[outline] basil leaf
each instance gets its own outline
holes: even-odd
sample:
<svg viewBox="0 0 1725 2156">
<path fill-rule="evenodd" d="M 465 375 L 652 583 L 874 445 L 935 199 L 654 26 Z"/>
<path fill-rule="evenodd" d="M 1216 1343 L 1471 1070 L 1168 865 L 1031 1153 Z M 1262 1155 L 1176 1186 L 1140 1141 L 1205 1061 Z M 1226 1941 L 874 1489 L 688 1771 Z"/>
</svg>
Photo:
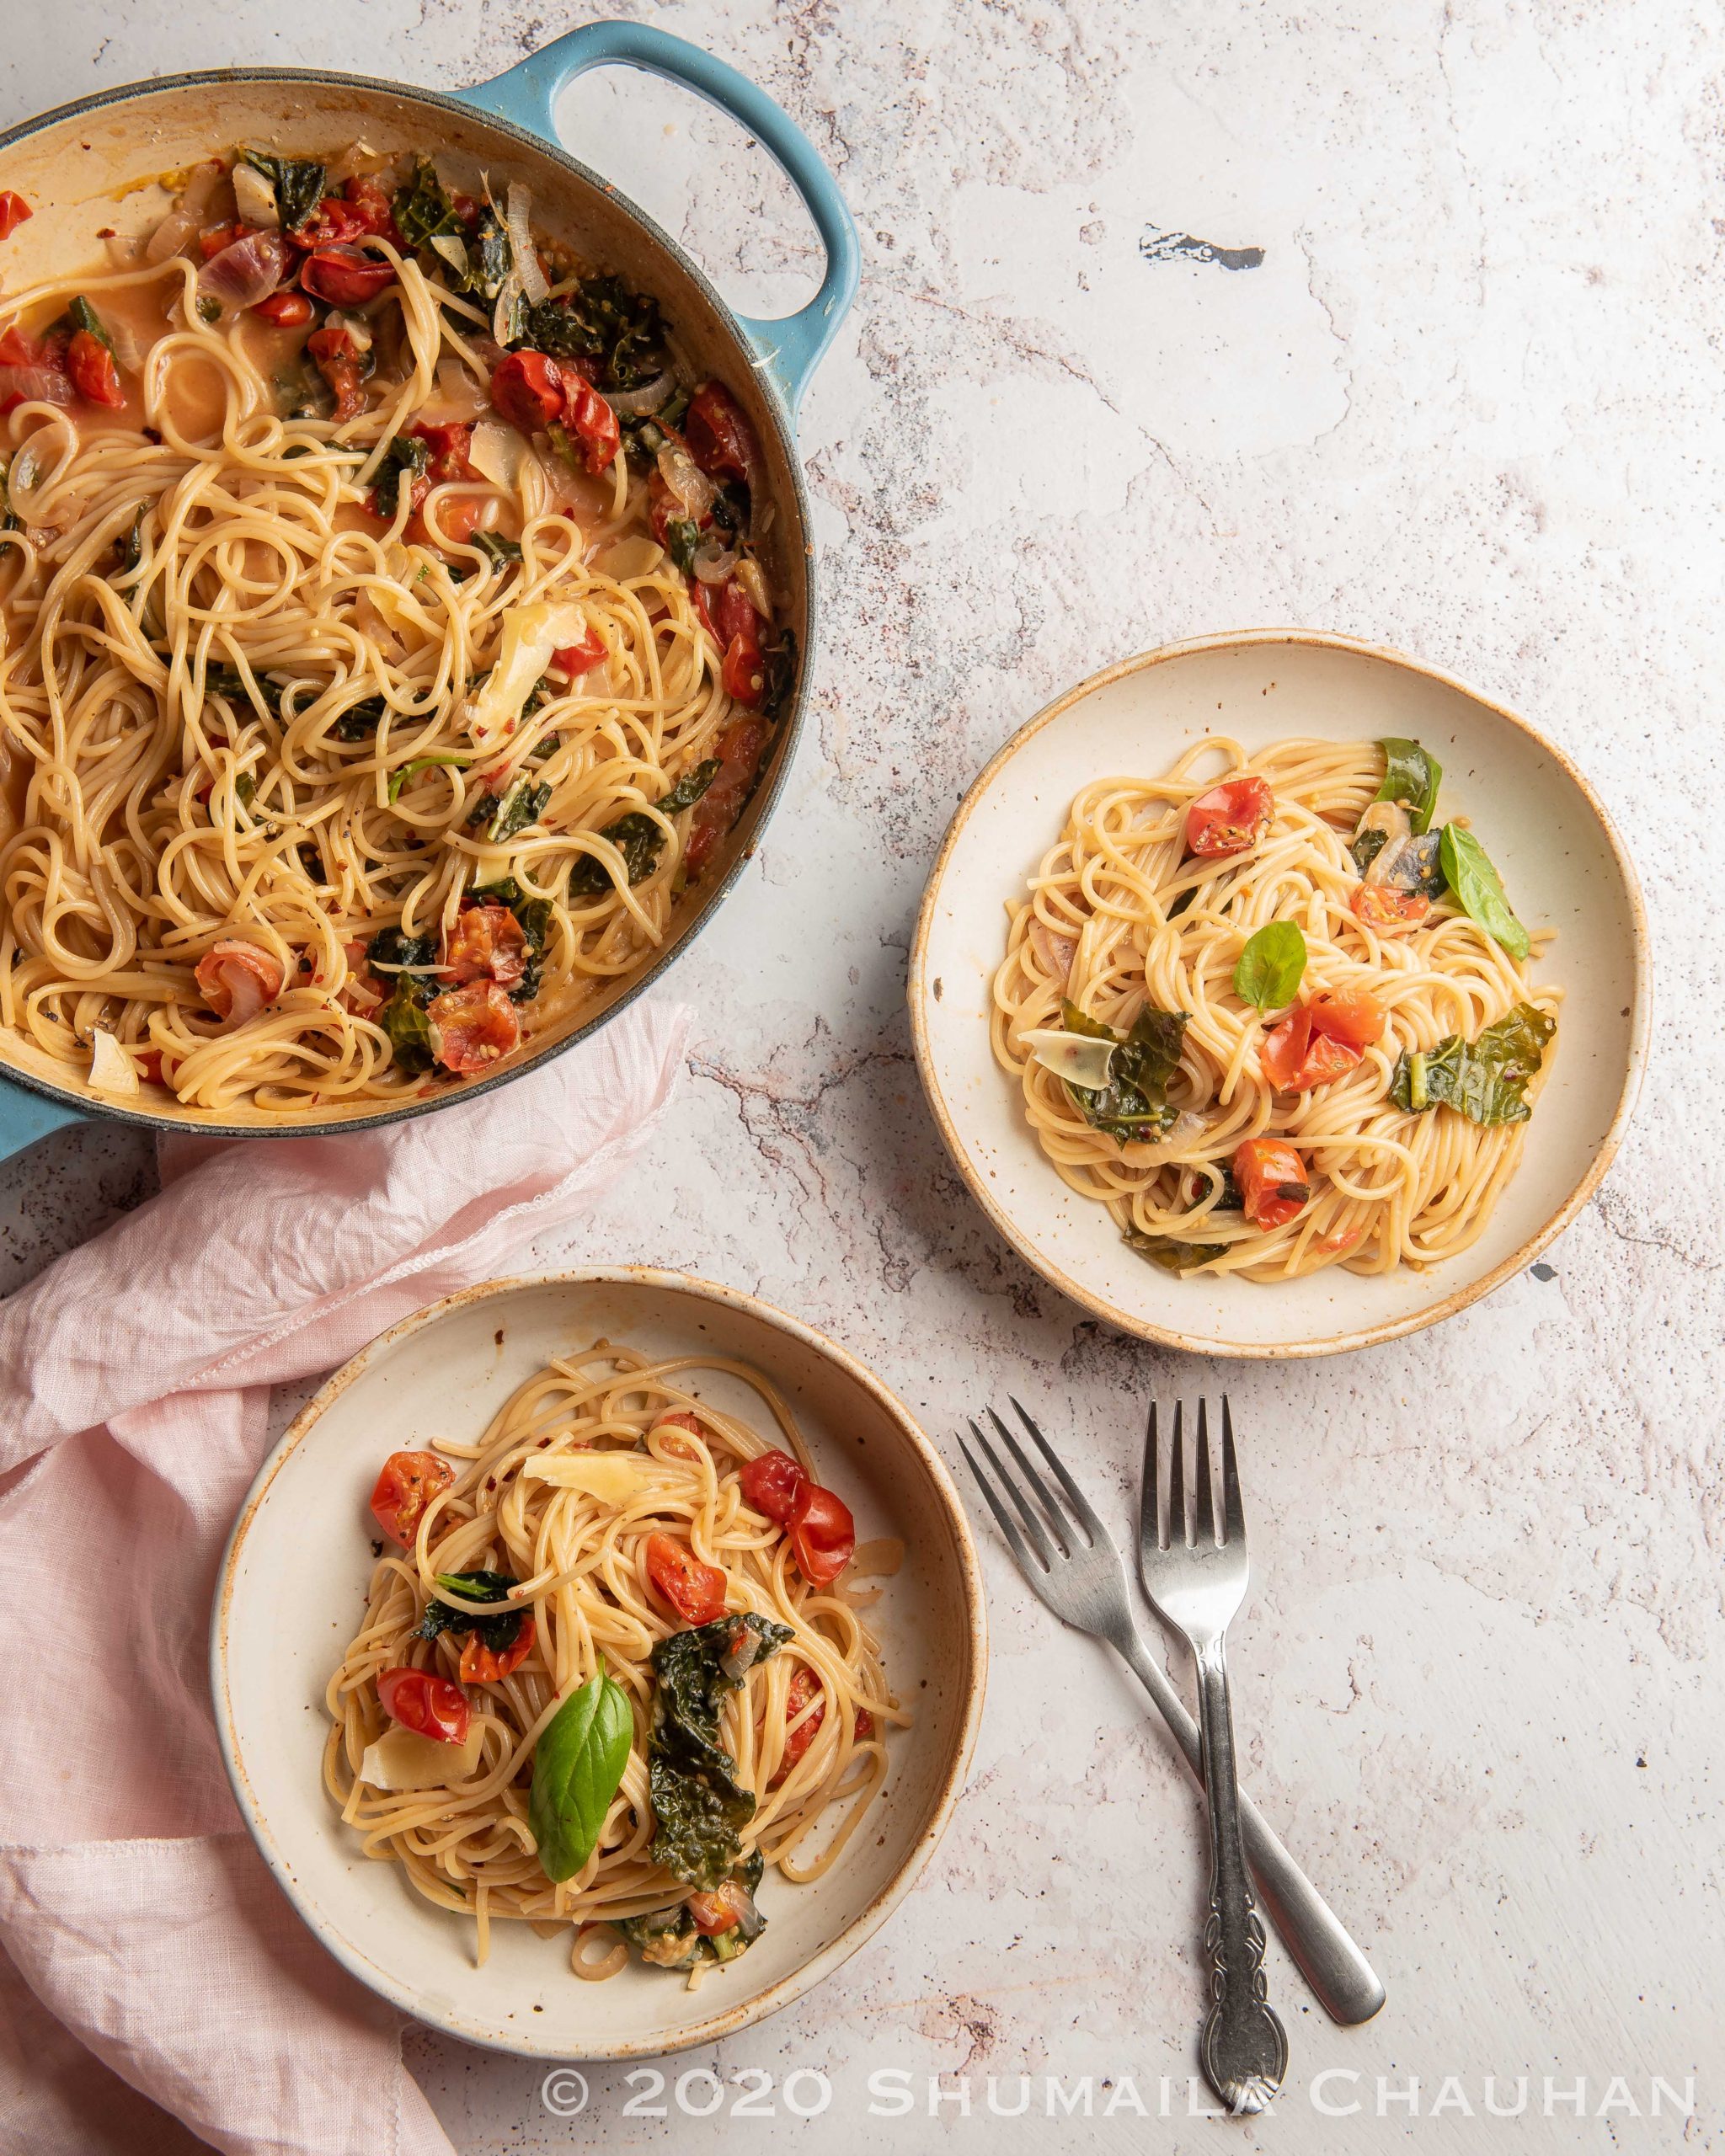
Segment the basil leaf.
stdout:
<svg viewBox="0 0 1725 2156">
<path fill-rule="evenodd" d="M 1061 1007 L 1065 1030 L 1116 1043 L 1108 1086 L 1092 1090 L 1066 1082 L 1066 1091 L 1087 1122 L 1120 1140 L 1153 1139 L 1172 1129 L 1179 1112 L 1167 1102 L 1166 1088 L 1178 1066 L 1188 1014 L 1145 1008 L 1124 1038 L 1066 1001 Z"/>
<path fill-rule="evenodd" d="M 1295 1001 L 1307 960 L 1307 948 L 1303 932 L 1294 921 L 1279 921 L 1264 925 L 1247 940 L 1232 977 L 1236 995 L 1261 1011 L 1285 1008 Z"/>
<path fill-rule="evenodd" d="M 1429 829 L 1442 775 L 1442 765 L 1415 740 L 1391 737 L 1380 741 L 1386 759 L 1386 776 L 1375 799 L 1397 803 L 1407 810 L 1413 835 L 1422 835 Z"/>
<path fill-rule="evenodd" d="M 1426 833 L 1405 843 L 1393 861 L 1384 880 L 1389 889 L 1416 894 L 1434 901 L 1443 896 L 1447 883 L 1441 863 L 1441 834 Z"/>
<path fill-rule="evenodd" d="M 634 1721 L 627 1694 L 606 1674 L 596 1674 L 563 1702 L 536 1746 L 528 1821 L 536 1839 L 541 1866 L 548 1878 L 558 1882 L 576 1874 L 590 1857 L 630 1757 Z"/>
<path fill-rule="evenodd" d="M 1510 909 L 1500 878 L 1479 841 L 1471 833 L 1452 822 L 1442 827 L 1440 857 L 1445 878 L 1461 909 L 1518 961 L 1525 959 L 1531 947 L 1528 932 Z"/>
<path fill-rule="evenodd" d="M 1528 1121 L 1532 1112 L 1524 1097 L 1526 1086 L 1542 1066 L 1545 1051 L 1557 1029 L 1555 1018 L 1525 1001 L 1487 1028 L 1471 1045 L 1451 1035 L 1430 1051 L 1403 1051 L 1391 1079 L 1390 1098 L 1404 1113 L 1418 1113 L 1439 1105 L 1448 1106 L 1482 1127 Z"/>
<path fill-rule="evenodd" d="M 1358 832 L 1349 844 L 1349 851 L 1357 872 L 1362 878 L 1387 843 L 1388 834 L 1381 830 L 1368 829 Z"/>
</svg>

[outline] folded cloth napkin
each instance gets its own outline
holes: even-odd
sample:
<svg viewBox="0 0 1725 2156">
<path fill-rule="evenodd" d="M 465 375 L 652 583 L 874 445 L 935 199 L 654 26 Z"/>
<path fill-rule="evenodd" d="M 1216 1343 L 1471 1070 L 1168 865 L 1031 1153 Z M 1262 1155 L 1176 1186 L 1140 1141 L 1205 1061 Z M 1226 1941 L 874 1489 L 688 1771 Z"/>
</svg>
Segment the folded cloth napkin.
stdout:
<svg viewBox="0 0 1725 2156">
<path fill-rule="evenodd" d="M 490 1097 L 371 1132 L 331 1139 L 163 1141 L 163 1193 L 0 1306 L 0 1574 L 10 1582 L 6 1732 L 0 1762 L 0 2148 L 43 2156 L 174 2156 L 196 2148 L 343 2156 L 448 2156 L 450 2144 L 400 2058 L 401 2016 L 351 1980 L 304 1928 L 256 1853 L 234 1806 L 216 1746 L 206 1669 L 211 1593 L 227 1534 L 265 1449 L 270 1387 L 333 1368 L 401 1316 L 483 1278 L 518 1268 L 533 1235 L 579 1215 L 646 1140 L 672 1091 L 688 1014 L 650 1006 L 622 1016 L 592 1041 Z"/>
</svg>

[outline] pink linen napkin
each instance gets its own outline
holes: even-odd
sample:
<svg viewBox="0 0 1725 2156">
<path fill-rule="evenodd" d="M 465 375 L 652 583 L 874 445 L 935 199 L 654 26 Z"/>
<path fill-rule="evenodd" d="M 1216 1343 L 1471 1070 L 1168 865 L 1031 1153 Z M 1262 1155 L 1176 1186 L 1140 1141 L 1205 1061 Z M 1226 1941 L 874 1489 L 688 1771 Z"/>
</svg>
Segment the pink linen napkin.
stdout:
<svg viewBox="0 0 1725 2156">
<path fill-rule="evenodd" d="M 0 1568 L 10 1613 L 5 1742 L 0 1745 L 0 2148 L 43 2156 L 175 2156 L 199 2147 L 338 2156 L 449 2156 L 450 2144 L 400 2059 L 401 2015 L 353 1981 L 306 1930 L 258 1855 L 232 1802 L 216 1745 L 206 1678 L 208 1615 L 225 1536 L 265 1449 L 270 1387 L 332 1369 L 400 1317 L 480 1279 L 521 1268 L 532 1236 L 579 1215 L 645 1142 L 670 1097 L 688 1014 L 649 1006 L 623 1015 L 590 1043 L 485 1099 L 347 1138 L 256 1141 L 163 1140 L 163 1193 L 0 1307 Z"/>
</svg>

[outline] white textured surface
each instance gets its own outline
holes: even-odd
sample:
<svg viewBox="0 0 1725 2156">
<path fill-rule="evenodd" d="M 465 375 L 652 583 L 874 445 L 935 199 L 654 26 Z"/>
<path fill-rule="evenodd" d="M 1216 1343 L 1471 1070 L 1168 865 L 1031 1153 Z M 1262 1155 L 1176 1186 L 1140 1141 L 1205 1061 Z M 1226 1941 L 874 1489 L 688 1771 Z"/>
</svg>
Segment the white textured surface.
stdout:
<svg viewBox="0 0 1725 2156">
<path fill-rule="evenodd" d="M 1267 2128 L 1181 2123 L 1197 2016 L 1198 1814 L 1133 1694 L 1086 1642 L 1055 1632 L 991 1542 L 995 1684 L 972 1790 L 924 1886 L 873 1945 L 803 2005 L 695 2065 L 829 2071 L 837 2095 L 820 2125 L 620 2118 L 622 2079 L 602 2072 L 578 2124 L 547 2116 L 531 2068 L 414 2037 L 409 2057 L 464 2152 L 654 2146 L 697 2132 L 729 2145 L 1139 2147 L 1338 2151 L 1725 2147 L 1719 1798 L 1721 1235 L 1721 940 L 1706 912 L 1719 874 L 1718 575 L 1725 401 L 1718 331 L 1722 172 L 1717 14 L 1678 0 L 1258 7 L 1237 0 L 666 8 L 653 19 L 721 51 L 780 96 L 836 167 L 862 229 L 862 296 L 804 410 L 826 600 L 816 704 L 795 778 L 750 877 L 673 979 L 704 1016 L 663 1168 L 611 1203 L 580 1255 L 684 1264 L 780 1300 L 864 1355 L 937 1431 L 1010 1386 L 1071 1441 L 1115 1518 L 1124 1521 L 1144 1400 L 1227 1380 L 1246 1438 L 1258 1583 L 1234 1647 L 1242 1742 L 1258 1796 L 1375 1956 L 1391 2003 L 1367 2031 L 1331 2028 L 1277 1951 L 1270 1981 L 1293 2033 L 1290 2090 Z M 922 876 L 955 798 L 990 750 L 1054 691 L 1108 659 L 1171 637 L 1268 621 L 1331 626 L 1412 648 L 1530 712 L 1595 778 L 1641 865 L 1654 928 L 1661 1022 L 1642 1117 L 1601 1195 L 1532 1276 L 1438 1331 L 1326 1366 L 1210 1370 L 1099 1331 L 1013 1262 L 968 1204 L 919 1104 L 901 1004 L 905 946 Z M 455 85 L 494 72 L 580 17 L 515 0 L 61 3 L 12 21 L 4 117 L 170 67 L 258 58 Z M 782 306 L 808 285 L 807 230 L 727 126 L 632 78 L 572 99 L 582 152 L 662 215 L 746 305 Z M 124 1134 L 65 1133 L 1 1174 L 7 1285 L 147 1187 L 147 1162 Z M 1165 2123 L 1028 2118 L 869 2120 L 864 2076 L 881 2067 L 972 2077 L 1092 2073 L 1176 2111 Z M 1696 2079 L 1696 2117 L 1471 2118 L 1461 2111 L 1519 2074 L 1588 2079 L 1591 2113 L 1616 2073 L 1644 2112 L 1650 2075 Z M 1141 251 L 1157 232 L 1265 251 L 1252 270 Z M 1311 2078 L 1357 2069 L 1364 2116 L 1317 2116 Z M 1420 2077 L 1422 2118 L 1373 2118 L 1376 2077 Z"/>
</svg>

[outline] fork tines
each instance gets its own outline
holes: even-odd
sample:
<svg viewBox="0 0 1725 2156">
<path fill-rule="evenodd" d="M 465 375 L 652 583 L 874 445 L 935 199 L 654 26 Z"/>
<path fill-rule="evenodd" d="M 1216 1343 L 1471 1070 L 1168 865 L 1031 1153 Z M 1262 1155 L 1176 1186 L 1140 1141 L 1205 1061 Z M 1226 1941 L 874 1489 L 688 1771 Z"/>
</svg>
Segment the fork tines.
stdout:
<svg viewBox="0 0 1725 2156">
<path fill-rule="evenodd" d="M 1221 1400 L 1221 1471 L 1222 1515 L 1219 1524 L 1215 1512 L 1206 1401 L 1201 1397 L 1196 1408 L 1193 1486 L 1194 1517 L 1188 1520 L 1183 1457 L 1185 1451 L 1183 1402 L 1174 1405 L 1172 1432 L 1166 1448 L 1162 1443 L 1157 1406 L 1152 1402 L 1149 1411 L 1143 1470 L 1142 1505 L 1146 1530 L 1154 1513 L 1156 1545 L 1165 1550 L 1178 1543 L 1194 1547 L 1200 1538 L 1223 1547 L 1244 1535 L 1243 1513 L 1229 1400 L 1225 1393 Z M 1165 1474 L 1162 1464 L 1164 1449 L 1168 1458 Z"/>
<path fill-rule="evenodd" d="M 1009 1403 L 1060 1486 L 1058 1493 L 1049 1483 L 1008 1426 L 991 1406 L 984 1412 L 1018 1470 L 1015 1477 L 974 1417 L 968 1422 L 970 1433 L 992 1474 L 986 1472 L 961 1435 L 958 1441 L 988 1506 L 1022 1567 L 1031 1566 L 1030 1549 L 1044 1571 L 1073 1556 L 1078 1545 L 1093 1545 L 1104 1538 L 1104 1529 L 1090 1503 L 1023 1406 L 1009 1396 Z M 1023 1530 L 1003 1503 L 1001 1492 L 1011 1502 Z"/>
</svg>

